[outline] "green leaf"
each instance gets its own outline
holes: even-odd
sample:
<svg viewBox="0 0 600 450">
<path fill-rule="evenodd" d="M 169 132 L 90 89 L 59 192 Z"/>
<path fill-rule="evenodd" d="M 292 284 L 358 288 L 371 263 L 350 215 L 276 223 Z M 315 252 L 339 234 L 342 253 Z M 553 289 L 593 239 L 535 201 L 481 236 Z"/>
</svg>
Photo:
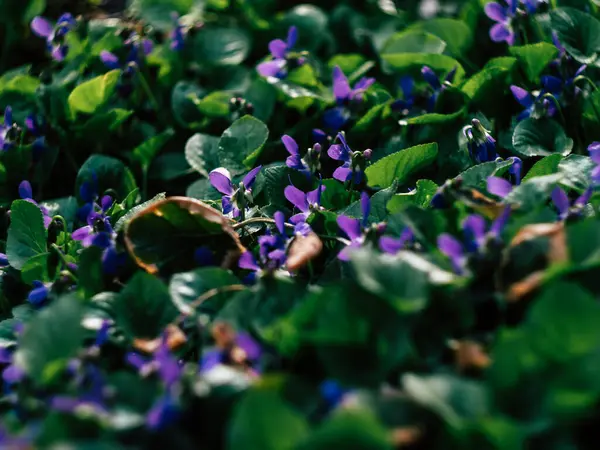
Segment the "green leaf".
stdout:
<svg viewBox="0 0 600 450">
<path fill-rule="evenodd" d="M 266 123 L 271 117 L 274 111 L 277 98 L 277 91 L 273 86 L 263 79 L 256 79 L 250 85 L 245 93 L 244 98 L 253 105 L 254 109 L 253 116 Z"/>
<path fill-rule="evenodd" d="M 23 200 L 16 200 L 12 203 L 11 210 L 11 221 L 8 233 L 6 248 L 6 252 L 8 260 L 11 266 L 18 270 L 22 269 L 26 264 L 28 260 L 36 256 L 47 252 L 46 243 L 46 231 L 44 227 L 42 212 L 38 206 L 30 202 Z"/>
<path fill-rule="evenodd" d="M 489 414 L 490 406 L 490 400 L 483 384 L 479 382 L 462 379 L 453 375 L 439 375 L 421 376 L 413 374 L 406 374 L 401 378 L 406 393 L 413 401 L 438 414 L 453 427 L 459 426 L 462 419 L 474 419 Z"/>
<path fill-rule="evenodd" d="M 79 281 L 79 286 L 83 291 L 86 298 L 90 298 L 103 290 L 104 286 L 102 260 L 103 249 L 96 246 L 93 246 L 83 249 L 79 257 L 77 276 Z"/>
<path fill-rule="evenodd" d="M 196 300 L 203 294 L 210 290 L 221 288 L 232 285 L 239 285 L 240 281 L 229 271 L 216 267 L 198 268 L 194 271 L 175 274 L 171 279 L 169 285 L 169 290 L 173 303 L 182 314 L 188 315 L 199 312 L 204 313 L 210 312 L 214 314 L 227 299 L 232 294 L 226 292 L 211 297 L 209 301 L 203 302 L 201 306 L 197 311 L 189 305 Z"/>
<path fill-rule="evenodd" d="M 564 7 L 550 11 L 551 27 L 556 33 L 561 44 L 572 57 L 583 64 L 591 64 L 598 65 L 597 59 L 600 52 L 600 22 L 592 16 L 586 13 L 573 8 Z"/>
<path fill-rule="evenodd" d="M 550 175 L 557 172 L 559 164 L 562 160 L 563 156 L 559 154 L 554 154 L 545 157 L 540 160 L 534 164 L 532 168 L 528 171 L 526 175 L 522 181 L 524 182 L 538 176 Z"/>
<path fill-rule="evenodd" d="M 580 192 L 582 192 L 591 185 L 591 179 L 590 181 L 591 172 L 597 165 L 590 157 L 581 155 L 572 154 L 561 160 L 558 165 L 558 173 L 562 175 L 560 182 L 564 185 L 574 189 Z"/>
<path fill-rule="evenodd" d="M 192 42 L 192 53 L 204 64 L 223 66 L 233 65 L 237 65 L 243 62 L 246 58 L 250 50 L 250 40 L 247 34 L 240 28 L 220 28 L 206 27 L 201 33 L 197 33 Z"/>
<path fill-rule="evenodd" d="M 284 36 L 287 29 L 291 26 L 296 26 L 298 30 L 299 41 L 298 48 L 310 50 L 316 50 L 326 39 L 328 35 L 328 29 L 329 19 L 327 13 L 322 9 L 312 4 L 305 3 L 294 6 L 286 12 L 281 22 L 281 29 Z"/>
<path fill-rule="evenodd" d="M 176 83 L 171 93 L 171 108 L 174 118 L 182 127 L 191 128 L 203 119 L 203 115 L 198 109 L 194 100 L 206 95 L 206 90 L 201 88 L 194 83 L 182 80 Z"/>
<path fill-rule="evenodd" d="M 396 179 L 400 183 L 404 182 L 408 176 L 435 161 L 438 152 L 436 143 L 429 143 L 416 146 L 405 149 L 387 156 L 379 160 L 370 166 L 365 170 L 370 186 L 377 186 L 384 188 L 390 186 Z"/>
<path fill-rule="evenodd" d="M 476 73 L 463 84 L 461 88 L 466 95 L 475 101 L 480 102 L 484 102 L 491 97 L 496 97 L 503 92 L 498 92 L 499 87 L 506 85 L 510 74 L 518 60 L 512 57 L 498 57 L 488 61 L 482 70 Z"/>
<path fill-rule="evenodd" d="M 18 349 L 15 355 L 15 364 L 26 372 L 39 385 L 48 383 L 59 378 L 70 359 L 75 356 L 80 349 L 84 336 L 84 330 L 80 323 L 83 316 L 83 307 L 81 302 L 75 295 L 64 295 L 39 312 L 27 323 L 19 341 Z"/>
<path fill-rule="evenodd" d="M 97 191 L 98 195 L 102 195 L 107 189 L 111 189 L 115 190 L 121 200 L 137 187 L 134 177 L 129 168 L 119 160 L 115 158 L 99 154 L 92 154 L 84 163 L 81 167 L 77 175 L 76 182 L 76 192 L 80 192 L 81 185 L 86 181 L 94 184 L 94 179 L 97 180 Z"/>
<path fill-rule="evenodd" d="M 569 154 L 573 147 L 573 140 L 567 137 L 563 128 L 555 121 L 549 118 L 539 119 L 528 118 L 520 122 L 514 130 L 512 141 L 515 151 L 524 156 L 547 156 L 556 153 L 564 156 Z"/>
<path fill-rule="evenodd" d="M 554 360 L 564 360 L 596 351 L 600 336 L 600 328 L 596 326 L 600 318 L 600 305 L 590 293 L 577 284 L 559 281 L 547 286 L 532 305 L 527 321 L 530 341 L 538 353 Z"/>
<path fill-rule="evenodd" d="M 195 0 L 131 0 L 128 9 L 130 13 L 142 19 L 150 25 L 162 31 L 167 31 L 173 29 L 173 22 L 171 15 L 174 11 L 179 15 L 183 15 L 189 12 L 194 5 Z"/>
<path fill-rule="evenodd" d="M 388 211 L 393 214 L 403 209 L 408 204 L 413 204 L 417 206 L 425 208 L 430 204 L 431 200 L 439 187 L 437 184 L 430 180 L 418 180 L 416 183 L 416 188 L 405 194 L 397 194 L 392 197 L 387 204 Z"/>
<path fill-rule="evenodd" d="M 196 133 L 188 140 L 185 146 L 185 156 L 190 166 L 206 178 L 208 178 L 210 171 L 220 166 L 219 159 L 219 138 L 205 134 L 200 133 Z"/>
<path fill-rule="evenodd" d="M 166 198 L 165 192 L 158 194 L 152 198 L 140 204 L 135 206 L 128 211 L 120 218 L 118 220 L 114 227 L 115 231 L 119 232 L 125 225 L 136 213 L 153 204 Z"/>
<path fill-rule="evenodd" d="M 558 49 L 552 44 L 545 42 L 541 42 L 522 46 L 515 46 L 509 47 L 510 53 L 517 58 L 522 65 L 530 82 L 536 84 L 539 82 L 539 77 L 541 73 L 546 67 L 558 54 Z"/>
<path fill-rule="evenodd" d="M 320 427 L 316 429 L 304 443 L 298 446 L 296 450 L 393 450 L 394 446 L 389 438 L 389 432 L 377 419 L 375 415 L 366 408 L 361 409 L 357 408 L 353 409 L 341 409 L 330 416 Z"/>
<path fill-rule="evenodd" d="M 204 247 L 213 253 L 215 265 L 224 267 L 235 263 L 240 247 L 238 235 L 230 226 L 230 220 L 215 209 L 198 201 L 182 197 L 173 197 L 154 203 L 138 212 L 125 226 L 125 241 L 131 255 L 140 266 L 153 273 L 161 270 L 171 272 L 190 270 L 197 265 L 194 259 L 194 251 L 200 247 Z"/>
<path fill-rule="evenodd" d="M 399 257 L 386 254 L 378 254 L 367 248 L 362 248 L 351 252 L 350 261 L 355 273 L 354 279 L 366 290 L 380 297 L 391 304 L 400 314 L 416 314 L 425 308 L 428 298 L 428 281 L 426 272 L 417 270 Z"/>
<path fill-rule="evenodd" d="M 145 141 L 134 149 L 132 152 L 133 157 L 140 165 L 143 171 L 147 171 L 156 155 L 175 134 L 174 129 L 169 128 L 159 134 Z"/>
<path fill-rule="evenodd" d="M 122 328 L 126 335 L 130 338 L 145 338 L 152 339 L 160 335 L 166 325 L 172 322 L 177 316 L 177 310 L 171 301 L 167 288 L 161 280 L 145 272 L 139 271 L 132 277 L 120 293 L 118 301 L 114 305 L 117 325 Z"/>
<path fill-rule="evenodd" d="M 522 182 L 519 186 L 515 187 L 505 199 L 506 202 L 519 204 L 523 210 L 538 208 L 547 200 L 551 192 L 558 184 L 561 178 L 560 174 L 550 174 L 552 175 L 538 176 L 530 179 L 525 182 Z"/>
<path fill-rule="evenodd" d="M 490 161 L 478 164 L 471 167 L 458 175 L 461 179 L 464 186 L 477 187 L 486 187 L 487 177 L 500 175 L 507 168 L 512 165 L 511 161 L 506 160 L 502 161 Z"/>
<path fill-rule="evenodd" d="M 230 114 L 230 101 L 232 96 L 231 92 L 215 91 L 200 99 L 192 97 L 193 102 L 201 113 L 207 117 L 213 118 L 226 117 Z"/>
<path fill-rule="evenodd" d="M 119 70 L 113 70 L 105 74 L 79 84 L 71 93 L 68 98 L 68 102 L 73 118 L 75 117 L 76 113 L 80 113 L 93 114 L 105 104 L 106 104 L 113 94 L 121 74 Z"/>
<path fill-rule="evenodd" d="M 371 198 L 371 208 L 369 218 L 369 223 L 378 223 L 383 221 L 387 218 L 388 214 L 386 206 L 391 198 L 393 197 L 397 190 L 398 184 L 395 180 L 392 185 L 375 193 Z M 362 217 L 362 209 L 359 201 L 355 201 L 342 211 L 341 214 L 357 218 Z M 344 196 L 347 200 L 348 195 L 346 191 Z M 339 187 L 343 185 L 338 182 Z"/>
<path fill-rule="evenodd" d="M 42 253 L 28 259 L 27 261 L 21 270 L 21 280 L 27 284 L 32 284 L 34 280 L 49 281 L 48 268 L 47 266 L 50 253 Z"/>
<path fill-rule="evenodd" d="M 381 56 L 385 59 L 386 55 L 391 55 L 407 53 L 415 53 L 442 54 L 446 47 L 446 43 L 441 39 L 430 33 L 414 29 L 409 29 L 398 33 L 390 37 L 381 50 Z"/>
<path fill-rule="evenodd" d="M 227 449 L 238 449 L 242 441 L 244 449 L 251 450 L 293 450 L 301 440 L 308 436 L 310 428 L 309 424 L 303 414 L 289 404 L 284 399 L 280 380 L 265 378 L 259 384 L 248 391 L 237 404 L 233 412 L 227 435 Z"/>
<path fill-rule="evenodd" d="M 413 24 L 407 29 L 410 31 L 415 30 L 419 30 L 427 32 L 436 36 L 442 40 L 447 44 L 447 49 L 455 56 L 459 56 L 465 52 L 472 44 L 472 34 L 469 26 L 460 20 L 449 18 L 434 18 Z"/>
<path fill-rule="evenodd" d="M 246 161 L 249 159 L 255 159 L 267 140 L 269 133 L 267 126 L 261 121 L 251 116 L 247 115 L 235 121 L 235 122 L 223 132 L 218 145 L 220 162 L 222 166 L 228 169 L 233 176 L 242 173 L 248 169 Z"/>
</svg>

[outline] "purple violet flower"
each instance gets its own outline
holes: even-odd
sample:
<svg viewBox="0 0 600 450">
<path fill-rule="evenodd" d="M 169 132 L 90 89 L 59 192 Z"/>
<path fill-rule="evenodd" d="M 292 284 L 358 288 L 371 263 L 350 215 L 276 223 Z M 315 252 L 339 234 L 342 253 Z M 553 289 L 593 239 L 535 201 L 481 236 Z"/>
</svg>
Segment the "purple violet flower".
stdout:
<svg viewBox="0 0 600 450">
<path fill-rule="evenodd" d="M 354 184 L 358 185 L 363 181 L 366 164 L 373 153 L 369 148 L 362 152 L 358 151 L 352 151 L 348 145 L 345 139 L 344 133 L 338 133 L 337 138 L 341 144 L 332 144 L 328 150 L 328 155 L 333 159 L 344 163 L 336 169 L 333 174 L 333 178 L 343 182 L 350 181 Z"/>
<path fill-rule="evenodd" d="M 3 123 L 0 127 L 0 151 L 6 151 L 12 148 L 17 139 L 19 132 L 19 128 L 13 121 L 12 113 L 12 109 L 9 105 L 5 109 L 3 119 Z"/>
<path fill-rule="evenodd" d="M 273 77 L 281 79 L 285 78 L 291 66 L 301 66 L 306 62 L 306 58 L 300 54 L 294 54 L 292 50 L 297 41 L 298 35 L 297 28 L 293 26 L 289 28 L 286 41 L 279 39 L 272 40 L 269 44 L 269 48 L 272 58 L 271 60 L 261 63 L 257 66 L 257 70 L 260 75 L 264 77 Z"/>
<path fill-rule="evenodd" d="M 231 180 L 231 176 L 228 170 L 224 168 L 217 168 L 210 172 L 209 179 L 212 186 L 222 194 L 222 208 L 223 214 L 227 215 L 231 213 L 233 218 L 244 217 L 247 205 L 253 202 L 252 193 L 252 187 L 258 174 L 263 166 L 258 166 L 250 171 L 237 186 L 234 186 Z"/>
<path fill-rule="evenodd" d="M 335 132 L 341 130 L 351 117 L 351 113 L 350 106 L 362 103 L 366 90 L 375 83 L 375 78 L 362 77 L 352 88 L 349 83 L 348 79 L 338 65 L 333 68 L 333 93 L 337 106 L 324 112 L 323 119 L 326 127 Z"/>
<path fill-rule="evenodd" d="M 353 218 L 343 215 L 337 217 L 337 225 L 350 240 L 348 244 L 338 255 L 338 259 L 345 261 L 349 260 L 351 250 L 361 247 L 368 239 L 378 239 L 381 234 L 385 231 L 385 224 L 374 224 L 369 227 L 369 218 L 371 206 L 369 197 L 366 192 L 362 192 L 360 202 L 362 217 L 361 219 Z"/>
<path fill-rule="evenodd" d="M 314 211 L 322 210 L 322 207 L 320 206 L 322 193 L 325 191 L 326 187 L 320 184 L 317 189 L 306 193 L 292 185 L 288 185 L 284 190 L 284 194 L 287 200 L 291 202 L 300 212 L 300 213 L 293 215 L 290 219 L 291 223 L 296 224 L 307 221 L 307 220 Z"/>
<path fill-rule="evenodd" d="M 463 128 L 463 133 L 467 139 L 467 146 L 471 159 L 477 163 L 481 163 L 489 161 L 494 161 L 498 156 L 496 149 L 496 141 L 483 126 L 478 119 L 472 119 L 471 125 L 469 125 Z"/>
<path fill-rule="evenodd" d="M 570 218 L 579 216 L 589 201 L 593 193 L 593 189 L 591 188 L 586 189 L 573 203 L 571 203 L 568 196 L 564 190 L 559 187 L 556 187 L 551 194 L 552 201 L 557 209 L 559 214 L 558 219 L 562 221 Z"/>
<path fill-rule="evenodd" d="M 0 268 L 6 267 L 9 266 L 9 262 L 6 254 L 4 253 L 0 253 Z"/>
<path fill-rule="evenodd" d="M 294 139 L 288 135 L 284 135 L 281 139 L 286 149 L 290 155 L 286 160 L 286 165 L 291 168 L 299 171 L 309 176 L 314 173 L 318 173 L 321 169 L 321 164 L 320 159 L 322 147 L 320 143 L 315 143 L 312 148 L 309 148 L 304 158 L 301 157 L 298 145 Z"/>
<path fill-rule="evenodd" d="M 526 118 L 533 117 L 531 118 L 553 117 L 557 110 L 555 104 L 545 96 L 544 90 L 531 93 L 524 89 L 514 85 L 513 84 L 510 88 L 513 95 L 519 104 L 525 108 L 517 117 L 517 121 L 520 121 Z"/>
<path fill-rule="evenodd" d="M 50 225 L 52 221 L 52 218 L 49 214 L 48 209 L 43 206 L 38 204 L 33 198 L 32 187 L 28 180 L 23 180 L 19 185 L 18 189 L 20 198 L 29 202 L 35 205 L 39 208 L 42 213 L 44 226 L 47 229 Z"/>
<path fill-rule="evenodd" d="M 491 225 L 486 233 L 486 222 L 484 218 L 475 214 L 470 215 L 463 221 L 463 232 L 465 236 L 465 242 L 464 244 L 448 233 L 442 233 L 438 238 L 437 242 L 439 250 L 449 258 L 455 270 L 459 274 L 464 274 L 469 255 L 481 251 L 488 241 L 498 239 L 509 217 L 511 210 L 510 206 L 506 206 L 501 214 Z"/>
<path fill-rule="evenodd" d="M 157 373 L 159 377 L 168 390 L 178 382 L 183 372 L 183 368 L 178 359 L 173 356 L 167 344 L 167 335 L 164 334 L 158 347 L 154 352 L 151 358 L 148 359 L 135 352 L 131 352 L 126 355 L 126 359 L 128 363 L 137 369 L 141 376 L 145 377 L 153 373 Z"/>
<path fill-rule="evenodd" d="M 600 142 L 592 142 L 587 149 L 590 155 L 591 160 L 597 165 L 592 169 L 591 176 L 592 183 L 596 185 L 600 184 Z"/>
<path fill-rule="evenodd" d="M 446 76 L 442 82 L 431 68 L 427 66 L 423 66 L 421 72 L 424 79 L 429 84 L 433 91 L 429 98 L 427 102 L 427 112 L 434 112 L 437 99 L 444 89 L 452 83 L 456 74 L 457 68 L 458 67 L 454 67 Z"/>
<path fill-rule="evenodd" d="M 255 367 L 263 353 L 261 346 L 248 333 L 235 333 L 232 342 L 228 342 L 218 348 L 204 352 L 200 362 L 200 372 L 204 373 L 221 364 L 244 368 L 252 374 L 256 375 L 258 374 Z"/>
<path fill-rule="evenodd" d="M 396 238 L 389 236 L 382 236 L 379 240 L 379 247 L 382 252 L 390 254 L 395 254 L 406 247 L 410 242 L 414 242 L 415 237 L 413 231 L 409 227 L 405 227 L 400 236 L 401 237 Z"/>
<path fill-rule="evenodd" d="M 171 15 L 174 24 L 174 28 L 170 31 L 169 36 L 170 44 L 170 48 L 175 51 L 181 51 L 185 46 L 185 35 L 184 28 L 181 24 L 179 20 L 179 16 L 175 11 Z"/>
<path fill-rule="evenodd" d="M 513 185 L 516 186 L 520 185 L 521 181 L 522 161 L 519 157 L 511 157 L 507 160 L 512 160 L 512 164 L 509 168 L 509 175 L 513 183 L 500 177 L 493 176 L 487 177 L 487 190 L 492 194 L 504 199 L 511 193 L 514 188 Z"/>
<path fill-rule="evenodd" d="M 582 65 L 569 55 L 558 39 L 557 33 L 553 31 L 552 36 L 553 43 L 559 51 L 558 57 L 549 64 L 549 68 L 553 74 L 541 76 L 541 83 L 545 91 L 551 94 L 563 103 L 568 104 L 581 94 L 582 89 L 576 86 L 576 80 L 583 76 L 583 72 L 587 69 L 587 65 Z"/>
<path fill-rule="evenodd" d="M 63 61 L 68 53 L 68 45 L 64 42 L 68 33 L 77 26 L 77 22 L 70 13 L 63 13 L 54 26 L 46 19 L 40 16 L 34 17 L 31 23 L 31 29 L 34 34 L 38 36 L 46 39 L 47 47 L 53 59 L 57 61 Z"/>
<path fill-rule="evenodd" d="M 257 260 L 251 251 L 247 251 L 242 254 L 238 262 L 238 266 L 243 269 L 249 270 L 252 272 L 246 277 L 245 282 L 252 283 L 259 277 L 266 275 L 271 275 L 284 267 L 287 260 L 287 246 L 289 239 L 285 227 L 285 217 L 282 212 L 278 211 L 274 213 L 275 227 L 278 233 L 274 234 L 271 230 L 268 230 L 265 235 L 258 237 L 259 249 L 259 259 Z M 296 227 L 301 232 L 305 222 L 299 222 Z"/>
<path fill-rule="evenodd" d="M 407 75 L 400 78 L 399 83 L 400 90 L 402 91 L 402 99 L 398 99 L 393 102 L 389 107 L 394 111 L 400 112 L 404 115 L 408 115 L 413 107 L 415 103 L 415 98 L 414 87 L 415 83 L 413 78 Z"/>
<path fill-rule="evenodd" d="M 501 1 L 487 3 L 484 9 L 486 15 L 497 24 L 491 27 L 489 34 L 492 41 L 497 42 L 505 42 L 511 46 L 515 44 L 516 36 L 516 22 L 522 16 L 536 14 L 538 0 L 499 0 Z M 519 8 L 520 2 L 524 8 Z"/>
<path fill-rule="evenodd" d="M 50 287 L 53 285 L 50 283 L 44 283 L 38 280 L 32 281 L 33 288 L 29 293 L 27 299 L 29 303 L 36 307 L 41 306 L 47 299 L 50 293 Z"/>
</svg>

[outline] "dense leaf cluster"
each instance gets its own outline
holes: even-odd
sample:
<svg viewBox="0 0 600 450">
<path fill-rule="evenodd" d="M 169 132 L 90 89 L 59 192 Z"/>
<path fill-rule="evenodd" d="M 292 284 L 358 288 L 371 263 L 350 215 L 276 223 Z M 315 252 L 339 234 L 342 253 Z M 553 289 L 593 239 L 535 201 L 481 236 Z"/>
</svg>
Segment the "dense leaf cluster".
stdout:
<svg viewBox="0 0 600 450">
<path fill-rule="evenodd" d="M 596 0 L 401 1 L 175 0 L 88 1 L 0 0 L 0 261 L 0 448 L 304 450 L 308 449 L 593 449 L 600 423 L 600 220 L 600 90 L 600 12 Z"/>
</svg>

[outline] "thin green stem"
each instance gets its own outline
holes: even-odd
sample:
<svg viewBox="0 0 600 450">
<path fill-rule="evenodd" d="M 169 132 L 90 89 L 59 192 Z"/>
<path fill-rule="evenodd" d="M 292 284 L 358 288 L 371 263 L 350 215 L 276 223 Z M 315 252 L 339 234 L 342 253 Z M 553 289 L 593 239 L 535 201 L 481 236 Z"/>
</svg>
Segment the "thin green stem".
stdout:
<svg viewBox="0 0 600 450">
<path fill-rule="evenodd" d="M 52 243 L 51 247 L 56 253 L 63 264 L 64 266 L 64 270 L 69 271 L 67 272 L 71 273 L 72 277 L 75 281 L 77 281 L 77 277 L 76 276 L 71 270 L 69 266 L 69 262 L 66 258 L 65 255 L 62 250 L 58 245 Z"/>
<path fill-rule="evenodd" d="M 136 72 L 141 86 L 152 105 L 159 118 L 161 117 L 161 113 L 160 106 L 153 93 L 146 79 L 141 70 L 138 69 Z"/>
</svg>

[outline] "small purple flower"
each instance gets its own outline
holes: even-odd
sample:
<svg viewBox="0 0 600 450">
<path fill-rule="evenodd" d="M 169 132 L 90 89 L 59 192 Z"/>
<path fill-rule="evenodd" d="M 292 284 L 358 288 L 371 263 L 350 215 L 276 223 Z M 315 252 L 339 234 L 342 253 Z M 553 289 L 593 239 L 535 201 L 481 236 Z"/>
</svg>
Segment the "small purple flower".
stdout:
<svg viewBox="0 0 600 450">
<path fill-rule="evenodd" d="M 484 218 L 475 214 L 470 215 L 463 221 L 463 229 L 465 240 L 464 244 L 448 233 L 444 233 L 439 236 L 437 242 L 439 250 L 449 258 L 456 272 L 460 274 L 464 273 L 468 259 L 468 254 L 476 253 L 482 250 L 488 241 L 498 239 L 509 217 L 511 209 L 510 206 L 506 206 L 501 214 L 491 225 L 486 233 L 486 223 Z"/>
<path fill-rule="evenodd" d="M 559 215 L 559 220 L 566 220 L 570 218 L 579 216 L 589 201 L 593 193 L 592 187 L 587 189 L 571 204 L 568 196 L 562 188 L 556 187 L 551 194 L 551 199 L 558 211 Z"/>
<path fill-rule="evenodd" d="M 504 199 L 511 193 L 514 188 L 510 181 L 494 176 L 487 177 L 487 191 L 499 197 Z M 522 160 L 517 157 L 510 157 L 509 160 L 512 160 L 512 164 L 509 168 L 509 174 L 515 186 L 520 185 L 521 181 Z"/>
<path fill-rule="evenodd" d="M 309 148 L 304 158 L 301 157 L 298 145 L 294 139 L 290 136 L 284 135 L 281 139 L 286 149 L 290 155 L 286 160 L 286 165 L 291 168 L 300 171 L 308 176 L 321 170 L 321 164 L 320 159 L 322 147 L 320 143 L 315 143 L 312 148 Z"/>
<path fill-rule="evenodd" d="M 478 119 L 472 119 L 472 123 L 464 128 L 463 129 L 463 133 L 467 139 L 467 146 L 471 159 L 477 163 L 481 163 L 489 161 L 494 161 L 498 156 L 496 149 L 496 141 L 483 126 Z"/>
<path fill-rule="evenodd" d="M 12 109 L 9 105 L 5 109 L 3 119 L 3 123 L 0 127 L 0 151 L 6 151 L 13 147 L 13 146 L 17 140 L 20 130 L 18 126 L 13 121 L 12 113 Z"/>
<path fill-rule="evenodd" d="M 170 48 L 175 51 L 181 51 L 185 46 L 185 37 L 184 28 L 181 24 L 179 20 L 179 15 L 174 12 L 171 16 L 174 24 L 174 28 L 170 31 L 169 36 L 170 44 Z"/>
<path fill-rule="evenodd" d="M 408 115 L 413 107 L 415 103 L 415 98 L 414 87 L 415 83 L 413 78 L 407 75 L 400 78 L 399 83 L 400 90 L 402 91 L 402 99 L 395 100 L 390 106 L 393 111 L 401 112 L 404 115 Z"/>
<path fill-rule="evenodd" d="M 126 355 L 126 359 L 128 363 L 137 369 L 140 374 L 145 377 L 155 372 L 168 390 L 179 381 L 183 372 L 183 368 L 179 361 L 170 351 L 167 342 L 167 335 L 163 334 L 160 345 L 153 353 L 152 357 L 148 359 L 135 352 L 131 352 Z"/>
<path fill-rule="evenodd" d="M 381 234 L 385 231 L 385 224 L 375 224 L 369 227 L 369 218 L 371 206 L 369 197 L 367 193 L 363 192 L 360 199 L 360 203 L 362 215 L 362 219 L 353 218 L 343 215 L 337 216 L 337 222 L 338 226 L 350 240 L 348 244 L 338 255 L 338 259 L 345 261 L 349 260 L 351 250 L 361 247 L 368 239 L 378 239 Z"/>
<path fill-rule="evenodd" d="M 165 428 L 177 421 L 181 414 L 181 407 L 172 393 L 167 392 L 156 400 L 146 415 L 146 426 L 151 430 L 157 431 Z"/>
<path fill-rule="evenodd" d="M 429 84 L 433 91 L 428 100 L 427 105 L 427 112 L 433 112 L 435 108 L 436 101 L 443 90 L 453 82 L 457 71 L 457 67 L 453 68 L 446 76 L 442 82 L 431 68 L 427 66 L 423 66 L 421 72 L 424 79 Z"/>
<path fill-rule="evenodd" d="M 582 65 L 569 55 L 558 39 L 557 33 L 553 31 L 552 36 L 553 43 L 559 51 L 558 57 L 549 64 L 549 68 L 552 74 L 541 76 L 541 83 L 545 91 L 551 94 L 563 104 L 569 104 L 583 91 L 575 83 L 577 78 L 581 77 L 586 69 L 588 65 Z"/>
<path fill-rule="evenodd" d="M 496 23 L 490 30 L 489 35 L 493 42 L 501 42 L 505 41 L 508 45 L 514 45 L 515 41 L 515 33 L 512 26 L 512 22 L 517 13 L 517 7 L 519 3 L 519 0 L 506 0 L 501 3 L 499 2 L 493 2 L 487 3 L 484 9 L 486 15 Z"/>
<path fill-rule="evenodd" d="M 261 63 L 257 66 L 257 70 L 260 75 L 264 77 L 273 77 L 282 79 L 286 77 L 290 66 L 301 66 L 306 62 L 306 58 L 300 55 L 293 54 L 292 50 L 297 41 L 298 35 L 297 28 L 293 26 L 289 28 L 286 42 L 280 39 L 272 40 L 269 44 L 269 48 L 272 58 L 271 60 Z"/>
<path fill-rule="evenodd" d="M 44 227 L 48 228 L 52 222 L 52 218 L 49 214 L 48 209 L 40 205 L 33 199 L 32 188 L 31 184 L 27 180 L 23 180 L 20 184 L 18 188 L 20 198 L 29 202 L 35 205 L 39 208 L 42 213 L 43 217 Z"/>
<path fill-rule="evenodd" d="M 335 66 L 333 70 L 333 93 L 337 106 L 324 112 L 323 119 L 326 127 L 334 131 L 341 130 L 350 118 L 352 113 L 350 107 L 354 105 L 362 103 L 366 90 L 375 83 L 375 78 L 362 77 L 352 88 L 347 78 L 339 66 Z"/>
<path fill-rule="evenodd" d="M 9 262 L 7 257 L 6 254 L 2 253 L 0 253 L 0 268 L 6 267 L 9 266 Z"/>
<path fill-rule="evenodd" d="M 410 227 L 405 227 L 400 236 L 401 237 L 396 238 L 389 236 L 382 236 L 379 240 L 379 247 L 382 252 L 390 254 L 395 254 L 406 247 L 409 243 L 414 241 L 415 237 L 413 232 Z"/>
<path fill-rule="evenodd" d="M 222 212 L 226 215 L 231 213 L 234 218 L 245 216 L 245 211 L 248 204 L 253 202 L 252 193 L 252 187 L 258 174 L 263 166 L 258 166 L 250 171 L 236 187 L 232 184 L 230 172 L 223 168 L 217 168 L 210 172 L 209 177 L 211 185 L 222 194 Z"/>
<path fill-rule="evenodd" d="M 204 373 L 219 365 L 230 365 L 236 367 L 241 367 L 247 370 L 252 374 L 258 375 L 255 367 L 259 361 L 263 353 L 261 346 L 248 333 L 236 333 L 232 343 L 221 344 L 221 348 L 214 349 L 203 353 L 200 363 L 200 372 Z"/>
<path fill-rule="evenodd" d="M 26 376 L 25 371 L 14 362 L 14 353 L 15 347 L 10 348 L 8 347 L 0 347 L 0 365 L 6 366 L 1 370 L 2 376 L 2 380 L 6 385 L 7 388 L 19 382 Z M 21 334 L 16 329 L 15 330 L 15 334 Z"/>
<path fill-rule="evenodd" d="M 591 178 L 592 182 L 596 185 L 600 184 L 600 142 L 592 142 L 587 149 L 590 155 L 591 160 L 597 165 L 594 168 L 591 173 Z"/>
<path fill-rule="evenodd" d="M 87 225 L 73 231 L 72 236 L 72 240 L 80 241 L 85 248 L 93 245 L 105 249 L 110 247 L 114 232 L 110 219 L 104 212 L 100 212 L 92 211 L 87 218 Z"/>
<path fill-rule="evenodd" d="M 29 115 L 25 120 L 25 125 L 27 130 L 34 138 L 32 145 L 32 150 L 34 161 L 38 161 L 47 147 L 44 133 L 45 123 L 43 120 L 39 120 L 33 115 Z"/>
<path fill-rule="evenodd" d="M 366 164 L 373 152 L 369 149 L 362 152 L 358 151 L 352 151 L 346 141 L 343 133 L 338 133 L 337 138 L 341 144 L 332 144 L 328 150 L 328 155 L 333 159 L 344 163 L 336 169 L 333 174 L 333 178 L 343 182 L 350 181 L 354 184 L 358 185 L 363 181 Z"/>
<path fill-rule="evenodd" d="M 535 118 L 548 117 L 553 117 L 557 111 L 554 103 L 547 98 L 546 99 L 544 90 L 531 93 L 524 89 L 514 85 L 513 84 L 510 88 L 513 95 L 519 104 L 525 108 L 517 117 L 517 122 L 529 117 Z"/>
<path fill-rule="evenodd" d="M 54 26 L 46 19 L 40 16 L 34 17 L 31 23 L 31 29 L 34 34 L 38 36 L 46 39 L 47 47 L 53 59 L 57 61 L 63 61 L 68 53 L 68 45 L 64 42 L 68 33 L 77 26 L 77 22 L 70 13 L 63 13 Z"/>
<path fill-rule="evenodd" d="M 284 194 L 287 200 L 291 202 L 301 213 L 296 214 L 290 218 L 290 223 L 297 224 L 302 222 L 306 222 L 310 215 L 315 211 L 323 210 L 321 206 L 320 207 L 322 193 L 325 191 L 326 187 L 320 184 L 318 188 L 312 191 L 305 193 L 291 184 L 284 189 Z"/>
<path fill-rule="evenodd" d="M 265 235 L 258 237 L 259 249 L 259 259 L 257 260 L 250 250 L 245 252 L 239 257 L 238 266 L 243 269 L 249 270 L 252 272 L 246 277 L 245 282 L 252 283 L 259 277 L 266 275 L 270 275 L 278 271 L 285 266 L 287 259 L 287 247 L 289 240 L 285 227 L 285 218 L 283 212 L 277 211 L 274 216 L 277 233 L 268 230 Z M 299 222 L 297 228 L 301 234 L 303 227 L 303 222 Z"/>
<path fill-rule="evenodd" d="M 34 306 L 38 307 L 42 305 L 47 299 L 50 293 L 50 287 L 53 285 L 50 283 L 44 283 L 41 281 L 37 280 L 32 282 L 33 288 L 29 293 L 27 298 L 28 302 Z"/>
</svg>

